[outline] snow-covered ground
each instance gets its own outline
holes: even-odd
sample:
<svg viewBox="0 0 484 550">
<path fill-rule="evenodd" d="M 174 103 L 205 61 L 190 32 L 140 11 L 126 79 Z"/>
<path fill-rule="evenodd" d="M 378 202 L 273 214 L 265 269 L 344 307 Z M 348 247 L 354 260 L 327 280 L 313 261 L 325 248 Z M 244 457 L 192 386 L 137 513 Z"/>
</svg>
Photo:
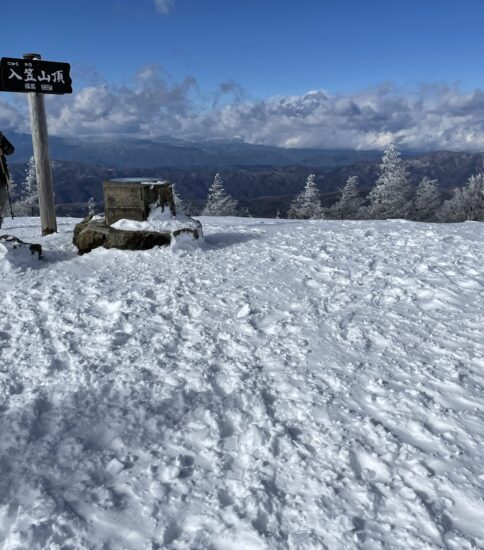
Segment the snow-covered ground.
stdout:
<svg viewBox="0 0 484 550">
<path fill-rule="evenodd" d="M 31 268 L 13 254 L 0 255 L 0 549 L 218 549 L 239 550 L 268 548 L 363 549 L 484 548 L 484 224 L 430 225 L 399 221 L 377 222 L 296 221 L 201 217 L 207 241 L 202 249 L 176 252 L 168 248 L 134 252 L 98 249 L 79 258 L 70 242 L 74 220 L 61 219 L 59 234 L 39 239 L 38 219 L 18 218 L 1 230 L 42 244 L 46 257 Z"/>
</svg>

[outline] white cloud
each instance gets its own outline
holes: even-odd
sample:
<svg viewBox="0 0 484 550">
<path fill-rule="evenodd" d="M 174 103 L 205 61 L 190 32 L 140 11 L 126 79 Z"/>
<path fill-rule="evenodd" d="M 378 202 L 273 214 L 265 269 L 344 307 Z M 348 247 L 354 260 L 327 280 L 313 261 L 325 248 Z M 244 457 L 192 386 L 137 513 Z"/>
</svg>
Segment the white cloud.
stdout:
<svg viewBox="0 0 484 550">
<path fill-rule="evenodd" d="M 25 109 L 22 109 L 5 101 L 0 98 L 0 131 L 3 129 L 7 130 L 9 129 L 26 130 L 25 124 L 27 121 L 25 115 Z"/>
<path fill-rule="evenodd" d="M 164 15 L 168 15 L 172 10 L 174 5 L 172 0 L 155 0 L 155 7 L 158 12 Z"/>
<path fill-rule="evenodd" d="M 351 148 L 361 149 L 382 148 L 391 139 L 397 139 L 402 147 L 414 149 L 484 150 L 484 91 L 479 89 L 469 92 L 446 86 L 425 86 L 410 93 L 403 93 L 388 84 L 350 94 L 331 94 L 322 90 L 314 90 L 301 95 L 287 96 L 274 96 L 259 100 L 250 100 L 235 82 L 222 83 L 208 98 L 200 95 L 195 78 L 189 77 L 174 83 L 158 66 L 146 66 L 137 73 L 132 86 L 113 87 L 105 83 L 89 85 L 69 96 L 49 96 L 47 100 L 50 132 L 54 135 L 126 134 L 143 137 L 166 135 L 189 138 L 223 137 L 228 138 L 240 137 L 249 142 L 290 147 Z M 8 103 L 0 100 L 0 129 L 28 130 L 28 115 L 25 102 Z"/>
</svg>

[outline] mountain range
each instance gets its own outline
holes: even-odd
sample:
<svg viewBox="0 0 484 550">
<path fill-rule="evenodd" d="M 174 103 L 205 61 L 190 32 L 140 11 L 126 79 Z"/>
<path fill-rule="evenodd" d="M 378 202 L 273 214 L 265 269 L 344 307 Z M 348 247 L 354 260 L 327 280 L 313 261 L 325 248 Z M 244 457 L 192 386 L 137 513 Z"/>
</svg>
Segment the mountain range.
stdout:
<svg viewBox="0 0 484 550">
<path fill-rule="evenodd" d="M 194 213 L 202 207 L 215 173 L 220 172 L 224 180 L 226 190 L 240 201 L 255 216 L 274 216 L 279 209 L 282 214 L 286 211 L 293 196 L 302 190 L 308 173 L 314 173 L 325 206 L 337 199 L 338 190 L 352 174 L 358 176 L 362 193 L 367 193 L 378 177 L 378 168 L 382 155 L 381 151 L 290 149 L 250 144 L 237 140 L 184 141 L 171 138 L 143 139 L 99 138 L 91 139 L 50 137 L 56 197 L 59 211 L 63 214 L 83 215 L 87 201 L 92 195 L 98 203 L 102 203 L 102 180 L 119 177 L 161 177 L 176 183 L 177 191 Z M 463 185 L 471 175 L 483 171 L 484 153 L 438 151 L 427 153 L 404 153 L 409 175 L 414 186 L 425 175 L 438 180 L 444 195 L 449 196 L 451 188 Z M 16 147 L 16 153 L 9 158 L 12 175 L 17 183 L 25 178 L 25 164 L 33 153 L 29 134 L 14 134 L 8 136 Z"/>
<path fill-rule="evenodd" d="M 363 160 L 375 160 L 381 156 L 380 152 L 374 151 L 302 149 L 293 149 L 246 143 L 240 140 L 213 139 L 200 141 L 190 141 L 167 137 L 160 137 L 151 139 L 117 138 L 64 138 L 51 136 L 49 142 L 52 159 L 97 164 L 116 169 L 173 167 L 252 166 L 256 165 L 267 166 L 285 166 L 295 164 L 303 166 L 323 166 L 330 167 L 351 164 Z M 30 134 L 11 133 L 8 138 L 16 147 L 15 162 L 27 162 L 33 151 Z"/>
</svg>

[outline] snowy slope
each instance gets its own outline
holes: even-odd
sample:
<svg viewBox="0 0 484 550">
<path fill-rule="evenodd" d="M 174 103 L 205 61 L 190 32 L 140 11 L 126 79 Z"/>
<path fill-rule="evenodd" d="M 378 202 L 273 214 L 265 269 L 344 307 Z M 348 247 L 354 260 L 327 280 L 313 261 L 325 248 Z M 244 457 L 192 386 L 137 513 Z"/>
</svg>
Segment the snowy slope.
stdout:
<svg viewBox="0 0 484 550">
<path fill-rule="evenodd" d="M 484 547 L 484 224 L 431 225 L 406 222 L 347 222 L 201 218 L 207 242 L 202 250 L 175 252 L 169 249 L 134 252 L 97 250 L 79 258 L 70 243 L 74 220 L 60 219 L 60 233 L 39 239 L 38 219 L 18 218 L 1 230 L 43 244 L 46 257 L 31 268 L 13 254 L 0 255 L 0 549 L 201 549 L 326 548 L 467 549 Z"/>
</svg>

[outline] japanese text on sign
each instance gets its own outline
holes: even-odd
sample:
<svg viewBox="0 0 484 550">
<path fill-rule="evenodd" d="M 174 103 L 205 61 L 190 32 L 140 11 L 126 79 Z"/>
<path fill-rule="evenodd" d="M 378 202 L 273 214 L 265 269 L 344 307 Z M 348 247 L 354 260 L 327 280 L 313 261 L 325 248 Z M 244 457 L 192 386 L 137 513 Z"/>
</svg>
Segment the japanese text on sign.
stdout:
<svg viewBox="0 0 484 550">
<path fill-rule="evenodd" d="M 72 93 L 71 81 L 69 73 L 70 69 L 70 65 L 66 63 L 61 63 L 38 60 L 31 60 L 8 58 L 0 58 L 0 90 L 18 92 L 33 92 L 59 94 Z"/>
</svg>

